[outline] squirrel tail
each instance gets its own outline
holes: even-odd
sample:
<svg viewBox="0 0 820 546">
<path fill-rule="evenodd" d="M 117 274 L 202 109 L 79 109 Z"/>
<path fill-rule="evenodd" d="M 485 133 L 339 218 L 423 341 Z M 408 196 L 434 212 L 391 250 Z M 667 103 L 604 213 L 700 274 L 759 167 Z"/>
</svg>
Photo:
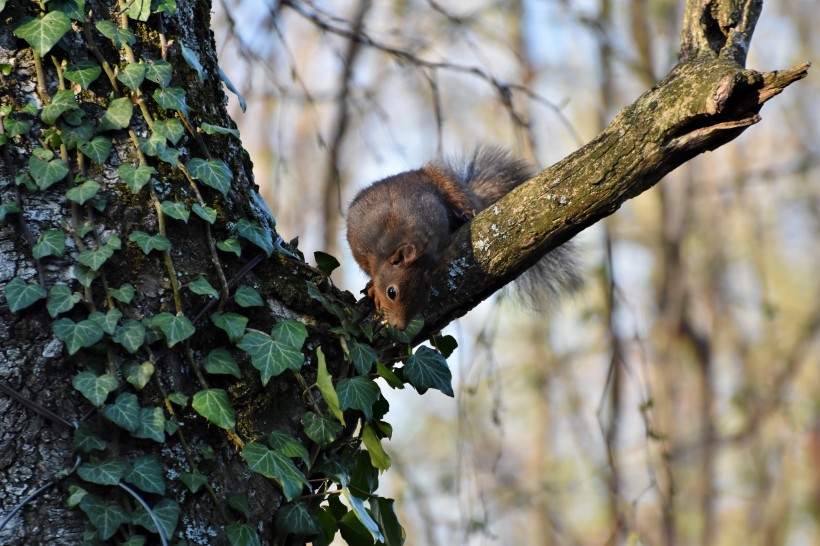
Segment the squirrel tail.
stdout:
<svg viewBox="0 0 820 546">
<path fill-rule="evenodd" d="M 512 155 L 509 151 L 497 146 L 479 146 L 468 156 L 446 160 L 443 165 L 453 172 L 457 178 L 470 187 L 486 207 L 494 203 L 513 189 L 530 179 L 535 174 L 530 165 Z M 574 292 L 579 289 L 583 282 L 579 254 L 576 246 L 571 240 L 549 252 L 515 281 L 514 297 L 537 311 L 547 310 L 563 295 Z"/>
</svg>

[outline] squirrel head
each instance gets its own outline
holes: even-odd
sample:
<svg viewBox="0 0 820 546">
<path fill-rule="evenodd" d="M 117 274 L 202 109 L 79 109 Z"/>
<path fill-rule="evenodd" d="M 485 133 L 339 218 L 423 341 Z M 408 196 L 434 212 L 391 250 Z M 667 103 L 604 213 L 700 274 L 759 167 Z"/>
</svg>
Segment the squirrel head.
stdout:
<svg viewBox="0 0 820 546">
<path fill-rule="evenodd" d="M 389 324 L 401 330 L 425 307 L 429 300 L 432 280 L 435 264 L 413 243 L 404 243 L 395 249 L 372 278 L 372 295 L 377 309 Z"/>
</svg>

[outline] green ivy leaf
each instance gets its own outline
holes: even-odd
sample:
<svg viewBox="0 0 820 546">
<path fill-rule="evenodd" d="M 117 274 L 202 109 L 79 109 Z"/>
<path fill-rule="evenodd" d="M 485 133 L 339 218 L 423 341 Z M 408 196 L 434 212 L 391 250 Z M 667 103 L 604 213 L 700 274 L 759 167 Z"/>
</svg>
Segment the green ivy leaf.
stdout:
<svg viewBox="0 0 820 546">
<path fill-rule="evenodd" d="M 51 0 L 47 3 L 49 4 L 49 9 L 53 11 L 58 10 L 63 12 L 72 19 L 82 23 L 86 21 L 85 15 L 83 12 L 85 8 L 85 0 Z"/>
<path fill-rule="evenodd" d="M 109 295 L 116 300 L 126 304 L 129 304 L 132 300 L 135 293 L 135 289 L 133 285 L 129 283 L 126 283 L 117 289 L 111 288 L 107 290 Z"/>
<path fill-rule="evenodd" d="M 77 390 L 96 407 L 100 407 L 105 401 L 110 393 L 116 391 L 119 386 L 117 379 L 112 374 L 108 373 L 99 376 L 89 371 L 82 371 L 72 378 L 72 385 Z"/>
<path fill-rule="evenodd" d="M 98 311 L 92 312 L 89 316 L 89 320 L 99 327 L 105 333 L 109 335 L 113 335 L 115 331 L 118 322 L 122 317 L 122 312 L 115 308 L 112 308 L 104 314 Z"/>
<path fill-rule="evenodd" d="M 142 62 L 131 62 L 122 70 L 116 76 L 119 81 L 133 91 L 136 91 L 145 79 L 146 67 Z"/>
<path fill-rule="evenodd" d="M 297 503 L 293 505 L 282 506 L 277 510 L 275 520 L 277 535 L 283 536 L 287 534 L 291 534 L 299 536 L 310 536 L 319 534 L 321 530 L 318 523 L 309 510 L 303 503 Z"/>
<path fill-rule="evenodd" d="M 142 390 L 153 375 L 155 370 L 154 365 L 149 361 L 140 362 L 134 361 L 128 361 L 123 366 L 123 375 L 127 382 L 131 384 L 138 390 Z M 132 323 L 140 324 L 139 322 L 130 320 L 125 324 Z M 129 352 L 135 352 L 129 350 Z"/>
<path fill-rule="evenodd" d="M 246 460 L 251 470 L 272 479 L 278 483 L 288 501 L 301 493 L 304 487 L 308 486 L 308 482 L 303 474 L 288 457 L 270 449 L 259 443 L 251 442 L 244 446 L 241 453 L 242 458 Z"/>
<path fill-rule="evenodd" d="M 28 134 L 31 126 L 29 122 L 22 120 L 17 120 L 7 117 L 3 119 L 3 125 L 6 132 L 5 136 L 8 138 L 12 138 L 23 135 Z"/>
<path fill-rule="evenodd" d="M 146 165 L 141 165 L 140 167 L 136 168 L 129 164 L 123 164 L 119 166 L 118 171 L 119 176 L 123 179 L 133 194 L 135 194 L 150 181 L 152 176 L 157 172 L 153 167 Z"/>
<path fill-rule="evenodd" d="M 271 331 L 273 338 L 280 342 L 290 346 L 300 351 L 309 334 L 304 324 L 296 320 L 289 319 L 281 322 L 274 325 Z"/>
<path fill-rule="evenodd" d="M 264 304 L 258 291 L 252 287 L 247 285 L 240 285 L 237 289 L 234 295 L 234 300 L 237 305 L 244 308 L 260 306 L 261 308 Z"/>
<path fill-rule="evenodd" d="M 131 233 L 129 237 L 129 241 L 136 243 L 142 250 L 145 254 L 149 254 L 152 250 L 166 251 L 171 248 L 171 243 L 166 237 L 160 234 L 150 235 L 144 232 L 138 230 Z"/>
<path fill-rule="evenodd" d="M 165 536 L 169 538 L 174 536 L 174 532 L 177 526 L 180 510 L 178 503 L 169 499 L 160 499 L 153 507 L 154 514 L 163 528 Z M 133 524 L 141 526 L 154 534 L 159 532 L 150 515 L 141 504 L 134 512 L 132 519 Z"/>
<path fill-rule="evenodd" d="M 421 346 L 407 360 L 403 368 L 404 377 L 420 394 L 424 394 L 429 388 L 434 388 L 451 397 L 455 396 L 451 385 L 452 375 L 444 357 L 436 351 L 426 346 Z"/>
<path fill-rule="evenodd" d="M 78 147 L 81 143 L 89 141 L 95 135 L 95 128 L 89 121 L 84 121 L 79 124 L 74 126 L 64 122 L 59 123 L 61 134 L 61 140 L 68 150 L 72 150 Z"/>
<path fill-rule="evenodd" d="M 15 277 L 5 285 L 4 291 L 10 310 L 15 313 L 30 306 L 37 301 L 46 297 L 47 293 L 43 287 L 36 283 L 30 284 L 24 281 L 19 277 Z"/>
<path fill-rule="evenodd" d="M 110 139 L 100 136 L 98 136 L 87 142 L 80 143 L 78 147 L 83 154 L 97 164 L 101 165 L 105 163 L 109 156 L 112 148 L 112 143 Z M 97 184 L 97 189 L 99 189 L 99 185 Z"/>
<path fill-rule="evenodd" d="M 78 476 L 85 481 L 101 485 L 117 485 L 125 474 L 126 470 L 126 465 L 120 458 L 109 458 L 101 461 L 94 461 L 83 463 L 77 470 Z"/>
<path fill-rule="evenodd" d="M 162 408 L 156 407 L 140 408 L 139 412 L 137 429 L 133 433 L 134 438 L 151 439 L 161 444 L 165 442 L 165 426 L 166 420 L 164 416 Z"/>
<path fill-rule="evenodd" d="M 173 144 L 176 145 L 184 134 L 184 128 L 181 122 L 176 118 L 171 118 L 164 120 L 156 120 L 152 126 L 153 134 L 163 137 Z"/>
<path fill-rule="evenodd" d="M 302 417 L 301 421 L 303 425 L 305 433 L 310 439 L 318 444 L 323 446 L 331 444 L 341 433 L 343 428 L 338 422 L 311 412 L 307 412 Z"/>
<path fill-rule="evenodd" d="M 186 102 L 186 94 L 184 89 L 180 87 L 160 87 L 153 92 L 152 96 L 159 106 L 164 109 L 178 111 L 187 117 L 189 109 Z"/>
<path fill-rule="evenodd" d="M 140 417 L 139 407 L 136 395 L 127 392 L 119 395 L 113 404 L 107 405 L 103 410 L 103 415 L 110 421 L 120 427 L 132 433 L 136 431 L 139 425 Z"/>
<path fill-rule="evenodd" d="M 249 330 L 238 343 L 237 347 L 251 355 L 251 364 L 261 372 L 262 385 L 265 386 L 271 378 L 277 376 L 286 370 L 299 371 L 304 361 L 304 357 L 300 351 L 287 344 L 276 341 L 266 334 L 255 330 Z"/>
<path fill-rule="evenodd" d="M 356 342 L 354 339 L 349 342 L 349 356 L 356 369 L 360 375 L 367 375 L 371 370 L 374 362 L 378 361 L 378 355 L 374 349 L 368 344 Z"/>
<path fill-rule="evenodd" d="M 230 523 L 227 527 L 228 538 L 230 546 L 261 546 L 260 540 L 253 526 L 246 523 Z"/>
<path fill-rule="evenodd" d="M 75 430 L 72 442 L 72 451 L 75 453 L 89 454 L 93 451 L 106 449 L 107 443 L 98 436 L 94 429 L 93 425 L 87 421 L 80 422 Z"/>
<path fill-rule="evenodd" d="M 102 246 L 94 250 L 87 250 L 80 253 L 77 257 L 77 261 L 81 264 L 97 272 L 103 264 L 113 255 L 114 250 L 107 246 Z"/>
<path fill-rule="evenodd" d="M 215 299 L 218 295 L 218 292 L 207 280 L 204 276 L 200 275 L 188 284 L 189 289 L 196 294 L 201 295 L 206 295 Z"/>
<path fill-rule="evenodd" d="M 238 365 L 228 350 L 224 347 L 220 347 L 209 352 L 203 362 L 204 368 L 207 373 L 214 374 L 229 374 L 241 380 L 241 373 Z"/>
<path fill-rule="evenodd" d="M 20 213 L 22 210 L 17 202 L 12 202 L 10 203 L 3 203 L 0 207 L 0 226 L 5 225 L 6 223 L 6 219 L 8 214 Z"/>
<path fill-rule="evenodd" d="M 340 408 L 339 398 L 333 385 L 332 378 L 327 369 L 326 361 L 322 350 L 320 346 L 317 350 L 318 369 L 317 378 L 317 385 L 331 412 L 343 426 L 345 424 L 343 413 Z"/>
<path fill-rule="evenodd" d="M 368 421 L 373 418 L 373 405 L 378 399 L 381 391 L 373 380 L 364 376 L 357 376 L 350 378 L 341 380 L 336 386 L 336 390 L 339 400 L 341 411 L 351 408 L 363 411 Z"/>
<path fill-rule="evenodd" d="M 130 470 L 125 475 L 125 481 L 135 486 L 144 492 L 164 495 L 165 491 L 165 483 L 163 477 L 163 469 L 154 455 L 146 455 L 138 458 L 134 461 Z"/>
<path fill-rule="evenodd" d="M 133 0 L 128 4 L 128 8 L 126 11 L 127 16 L 131 19 L 145 22 L 150 17 L 152 0 Z"/>
<path fill-rule="evenodd" d="M 179 393 L 172 393 L 168 395 L 168 400 L 177 405 L 183 408 L 187 407 L 188 402 L 188 398 L 186 395 Z"/>
<path fill-rule="evenodd" d="M 136 43 L 136 38 L 132 31 L 128 29 L 122 29 L 112 22 L 107 20 L 103 20 L 95 24 L 96 27 L 100 32 L 104 36 L 112 41 L 117 49 L 122 48 L 124 44 L 133 45 Z"/>
<path fill-rule="evenodd" d="M 116 343 L 122 345 L 129 353 L 134 354 L 143 344 L 145 340 L 146 331 L 141 322 L 130 319 L 120 326 L 117 326 L 112 339 Z M 128 379 L 132 384 L 132 380 Z"/>
<path fill-rule="evenodd" d="M 226 134 L 231 135 L 237 138 L 240 138 L 240 132 L 236 129 L 219 126 L 208 123 L 202 123 L 200 127 L 202 131 L 209 135 L 218 134 Z"/>
<path fill-rule="evenodd" d="M 15 36 L 24 40 L 35 50 L 41 58 L 71 29 L 71 20 L 66 14 L 60 11 L 53 11 L 38 19 L 32 19 L 27 21 L 15 28 L 13 33 Z"/>
<path fill-rule="evenodd" d="M 195 203 L 192 207 L 192 211 L 203 220 L 213 225 L 217 217 L 217 213 L 215 209 Z"/>
<path fill-rule="evenodd" d="M 167 87 L 170 83 L 173 73 L 172 65 L 166 61 L 162 60 L 157 60 L 155 61 L 149 61 L 146 66 L 146 78 L 163 88 Z"/>
<path fill-rule="evenodd" d="M 95 495 L 89 493 L 83 496 L 79 504 L 80 507 L 87 516 L 92 524 L 99 532 L 102 539 L 107 540 L 114 535 L 121 524 L 129 522 L 130 519 L 124 509 L 117 504 L 107 504 Z"/>
<path fill-rule="evenodd" d="M 211 317 L 214 324 L 221 329 L 225 331 L 232 343 L 237 343 L 244 335 L 246 326 L 248 322 L 248 318 L 238 314 L 229 312 L 225 313 L 219 312 L 214 312 Z"/>
<path fill-rule="evenodd" d="M 99 126 L 99 131 L 116 130 L 128 128 L 133 112 L 133 104 L 127 96 L 111 100 L 106 111 L 101 118 Z"/>
<path fill-rule="evenodd" d="M 52 323 L 52 330 L 58 338 L 64 342 L 70 355 L 75 354 L 80 348 L 89 347 L 100 341 L 104 335 L 104 331 L 96 324 L 90 320 L 86 320 L 76 323 L 72 320 L 67 318 L 62 318 Z"/>
<path fill-rule="evenodd" d="M 384 542 L 384 538 L 377 524 L 364 506 L 364 501 L 352 493 L 349 488 L 345 485 L 342 489 L 343 494 L 359 520 L 371 534 L 374 540 Z"/>
<path fill-rule="evenodd" d="M 78 109 L 79 107 L 72 89 L 58 91 L 55 93 L 50 104 L 44 106 L 41 115 L 41 119 L 45 125 L 54 125 L 59 117 L 65 112 Z"/>
<path fill-rule="evenodd" d="M 75 264 L 72 268 L 72 275 L 83 287 L 90 287 L 91 283 L 98 277 L 100 273 L 80 264 Z"/>
<path fill-rule="evenodd" d="M 64 71 L 64 75 L 68 80 L 81 86 L 82 90 L 87 90 L 92 83 L 101 75 L 102 69 L 100 65 L 93 61 L 89 60 L 83 60 L 68 65 Z"/>
<path fill-rule="evenodd" d="M 186 486 L 192 493 L 196 493 L 202 485 L 207 484 L 207 478 L 202 474 L 198 472 L 182 472 L 179 477 L 180 481 L 182 481 Z"/>
<path fill-rule="evenodd" d="M 48 291 L 47 308 L 49 315 L 55 319 L 57 315 L 71 310 L 75 304 L 79 302 L 81 298 L 81 294 L 72 291 L 67 285 L 60 284 L 56 284 Z"/>
<path fill-rule="evenodd" d="M 406 534 L 399 521 L 394 509 L 394 500 L 381 497 L 371 497 L 369 501 L 370 508 L 374 519 L 385 536 L 384 546 L 399 546 L 405 543 Z"/>
<path fill-rule="evenodd" d="M 70 189 L 66 192 L 66 198 L 81 205 L 85 204 L 87 201 L 96 196 L 100 188 L 100 184 L 93 179 L 89 179 L 78 186 Z M 80 144 L 81 151 L 86 155 L 89 155 L 82 148 L 87 145 L 92 145 L 93 141 Z M 109 148 L 110 153 L 110 142 L 108 142 Z"/>
<path fill-rule="evenodd" d="M 188 338 L 195 332 L 195 328 L 189 319 L 182 314 L 173 315 L 164 311 L 153 317 L 151 325 L 160 329 L 165 336 L 169 347 L 173 347 L 175 344 Z"/>
<path fill-rule="evenodd" d="M 190 211 L 187 208 L 184 202 L 170 201 L 166 200 L 161 203 L 161 209 L 163 213 L 172 218 L 177 220 L 181 220 L 185 223 L 187 223 L 190 215 Z"/>
<path fill-rule="evenodd" d="M 306 448 L 294 437 L 283 430 L 274 430 L 268 436 L 268 443 L 274 450 L 278 451 L 287 456 L 292 458 L 297 457 L 301 458 L 306 467 L 310 467 L 310 456 Z"/>
<path fill-rule="evenodd" d="M 321 251 L 315 251 L 314 256 L 317 263 L 317 267 L 326 275 L 330 275 L 332 271 L 339 267 L 340 265 L 339 261 L 331 255 Z"/>
<path fill-rule="evenodd" d="M 229 168 L 223 161 L 214 159 L 206 161 L 200 158 L 193 158 L 188 163 L 186 167 L 191 177 L 219 191 L 226 198 L 233 178 L 233 174 Z"/>
<path fill-rule="evenodd" d="M 232 429 L 235 425 L 235 414 L 225 390 L 219 389 L 207 389 L 197 392 L 193 397 L 192 406 L 195 411 L 217 426 L 224 429 Z"/>
<path fill-rule="evenodd" d="M 31 252 L 36 260 L 48 256 L 60 257 L 64 256 L 66 236 L 64 232 L 60 230 L 45 230 L 40 235 Z"/>
<path fill-rule="evenodd" d="M 264 251 L 270 257 L 274 250 L 273 239 L 273 234 L 271 230 L 267 229 L 257 222 L 250 222 L 246 219 L 242 219 L 237 222 L 237 231 L 240 236 L 246 239 Z"/>
<path fill-rule="evenodd" d="M 68 165 L 62 159 L 56 158 L 49 161 L 45 161 L 33 155 L 29 159 L 29 172 L 31 176 L 40 190 L 44 190 L 65 178 L 69 171 Z"/>
<path fill-rule="evenodd" d="M 389 469 L 391 465 L 391 461 L 389 456 L 384 450 L 373 426 L 368 423 L 363 428 L 361 439 L 367 450 L 371 464 L 375 468 L 381 471 L 385 471 Z"/>
<path fill-rule="evenodd" d="M 180 45 L 183 59 L 189 67 L 196 71 L 200 83 L 204 83 L 204 70 L 195 52 L 187 47 L 182 43 L 180 41 Z"/>
<path fill-rule="evenodd" d="M 233 252 L 238 258 L 241 254 L 241 248 L 240 244 L 238 240 L 233 238 L 229 238 L 224 241 L 217 242 L 217 248 L 224 252 Z"/>
</svg>

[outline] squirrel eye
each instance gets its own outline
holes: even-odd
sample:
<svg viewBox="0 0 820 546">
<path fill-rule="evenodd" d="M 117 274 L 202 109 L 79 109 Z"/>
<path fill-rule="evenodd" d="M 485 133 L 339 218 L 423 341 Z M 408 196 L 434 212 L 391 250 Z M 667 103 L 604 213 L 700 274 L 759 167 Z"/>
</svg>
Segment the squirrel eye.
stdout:
<svg viewBox="0 0 820 546">
<path fill-rule="evenodd" d="M 390 286 L 387 290 L 387 295 L 390 300 L 395 300 L 397 294 L 396 290 L 394 286 Z"/>
</svg>

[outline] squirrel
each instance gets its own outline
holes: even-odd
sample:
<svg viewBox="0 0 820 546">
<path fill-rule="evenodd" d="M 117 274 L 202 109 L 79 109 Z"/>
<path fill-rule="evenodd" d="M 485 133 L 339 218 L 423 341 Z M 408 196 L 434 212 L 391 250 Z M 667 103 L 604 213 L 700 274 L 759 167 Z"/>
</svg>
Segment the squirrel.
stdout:
<svg viewBox="0 0 820 546">
<path fill-rule="evenodd" d="M 389 324 L 403 330 L 414 316 L 428 304 L 433 282 L 446 266 L 443 256 L 454 232 L 478 213 L 533 176 L 533 171 L 528 165 L 500 147 L 484 146 L 476 148 L 470 156 L 449 160 L 435 160 L 421 168 L 400 173 L 375 182 L 358 193 L 349 206 L 347 216 L 347 239 L 355 260 L 371 279 L 364 290 Z M 569 242 L 551 251 L 516 280 L 519 292 L 538 306 L 546 299 L 551 299 L 559 293 L 575 289 L 580 283 L 574 246 Z"/>
</svg>

